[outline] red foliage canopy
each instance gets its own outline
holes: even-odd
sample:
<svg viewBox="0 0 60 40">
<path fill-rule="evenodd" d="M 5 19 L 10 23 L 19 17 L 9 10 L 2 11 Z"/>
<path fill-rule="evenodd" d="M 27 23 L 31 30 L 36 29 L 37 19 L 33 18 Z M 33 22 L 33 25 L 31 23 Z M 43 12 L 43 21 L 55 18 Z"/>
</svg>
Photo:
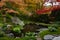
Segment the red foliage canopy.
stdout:
<svg viewBox="0 0 60 40">
<path fill-rule="evenodd" d="M 55 10 L 56 10 L 60 9 L 60 5 L 55 5 L 50 8 L 48 7 L 49 8 L 45 8 L 45 7 L 41 9 L 36 11 L 37 14 L 43 14 L 50 11 Z M 60 0 L 57 0 L 57 2 L 60 2 Z"/>
<path fill-rule="evenodd" d="M 43 14 L 47 12 L 49 12 L 53 10 L 57 10 L 60 9 L 60 6 L 53 6 L 53 7 L 46 9 L 48 8 L 43 8 L 39 10 L 36 11 L 37 14 Z"/>
</svg>

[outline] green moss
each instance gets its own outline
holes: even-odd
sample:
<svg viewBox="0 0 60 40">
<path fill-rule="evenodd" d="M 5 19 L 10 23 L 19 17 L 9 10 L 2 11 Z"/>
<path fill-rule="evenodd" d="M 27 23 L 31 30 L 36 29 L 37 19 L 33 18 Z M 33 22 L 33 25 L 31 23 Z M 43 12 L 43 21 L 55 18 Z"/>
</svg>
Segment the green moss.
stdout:
<svg viewBox="0 0 60 40">
<path fill-rule="evenodd" d="M 11 37 L 11 39 L 7 37 L 0 37 L 0 40 L 13 40 Z"/>
<path fill-rule="evenodd" d="M 0 40 L 30 40 L 29 37 L 18 38 L 14 38 L 4 37 L 0 37 Z M 34 40 L 35 40 L 35 39 L 34 38 Z"/>
<path fill-rule="evenodd" d="M 50 31 L 46 30 L 44 31 L 39 34 L 41 38 L 43 38 L 45 34 L 46 35 L 50 33 L 48 32 Z"/>
</svg>

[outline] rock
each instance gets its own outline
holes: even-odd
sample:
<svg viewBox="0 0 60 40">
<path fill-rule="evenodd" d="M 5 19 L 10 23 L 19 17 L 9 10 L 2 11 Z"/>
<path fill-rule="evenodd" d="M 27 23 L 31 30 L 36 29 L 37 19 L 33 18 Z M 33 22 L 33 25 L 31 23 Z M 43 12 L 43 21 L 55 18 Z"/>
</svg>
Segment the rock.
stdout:
<svg viewBox="0 0 60 40">
<path fill-rule="evenodd" d="M 53 40 L 60 40 L 60 36 L 58 37 L 53 38 Z"/>
<path fill-rule="evenodd" d="M 13 25 L 9 25 L 8 23 L 7 28 L 9 28 Z"/>
<path fill-rule="evenodd" d="M 19 38 L 21 37 L 17 37 L 15 38 Z"/>
<path fill-rule="evenodd" d="M 45 31 L 43 30 L 48 30 L 48 28 L 41 28 L 40 31 L 41 32 Z"/>
<path fill-rule="evenodd" d="M 55 36 L 49 35 L 45 35 L 44 38 L 44 40 L 52 40 L 54 37 Z"/>
<path fill-rule="evenodd" d="M 22 21 L 17 17 L 13 17 L 11 18 L 13 23 L 18 24 L 22 26 L 24 25 L 24 22 Z"/>
<path fill-rule="evenodd" d="M 14 34 L 12 33 L 7 34 L 8 37 L 14 37 Z"/>
</svg>

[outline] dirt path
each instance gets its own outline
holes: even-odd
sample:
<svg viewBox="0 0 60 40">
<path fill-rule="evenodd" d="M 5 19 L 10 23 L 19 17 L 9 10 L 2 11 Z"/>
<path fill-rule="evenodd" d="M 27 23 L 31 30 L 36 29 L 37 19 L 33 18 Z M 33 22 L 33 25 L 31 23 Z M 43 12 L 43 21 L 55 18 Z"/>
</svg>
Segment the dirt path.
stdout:
<svg viewBox="0 0 60 40">
<path fill-rule="evenodd" d="M 37 37 L 37 40 L 43 40 L 39 37 Z"/>
</svg>

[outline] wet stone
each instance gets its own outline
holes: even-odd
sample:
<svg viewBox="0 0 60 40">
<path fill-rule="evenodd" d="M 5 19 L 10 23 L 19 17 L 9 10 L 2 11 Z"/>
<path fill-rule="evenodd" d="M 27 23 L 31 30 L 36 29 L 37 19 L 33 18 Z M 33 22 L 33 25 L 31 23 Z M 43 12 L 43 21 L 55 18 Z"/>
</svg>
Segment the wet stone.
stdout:
<svg viewBox="0 0 60 40">
<path fill-rule="evenodd" d="M 54 37 L 55 36 L 49 35 L 45 35 L 44 38 L 44 40 L 52 40 Z"/>
<path fill-rule="evenodd" d="M 54 37 L 53 40 L 60 40 L 60 36 L 58 37 Z"/>
<path fill-rule="evenodd" d="M 14 37 L 14 34 L 12 33 L 7 34 L 8 37 Z"/>
</svg>

